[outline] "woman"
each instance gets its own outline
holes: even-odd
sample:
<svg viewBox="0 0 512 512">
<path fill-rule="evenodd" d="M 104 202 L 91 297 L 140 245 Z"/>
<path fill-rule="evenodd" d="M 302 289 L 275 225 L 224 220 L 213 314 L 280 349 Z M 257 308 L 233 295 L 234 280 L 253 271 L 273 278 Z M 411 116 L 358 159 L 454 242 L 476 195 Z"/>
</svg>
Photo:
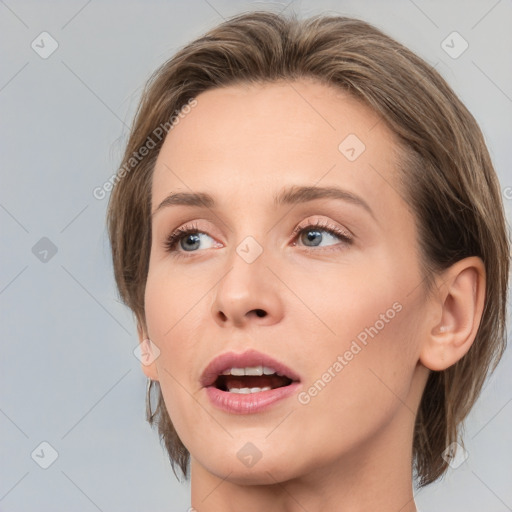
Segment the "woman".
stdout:
<svg viewBox="0 0 512 512">
<path fill-rule="evenodd" d="M 221 510 L 280 510 L 415 511 L 412 478 L 424 486 L 441 477 L 456 454 L 459 427 L 477 398 L 488 371 L 494 369 L 504 349 L 509 248 L 498 182 L 476 121 L 437 72 L 404 47 L 364 21 L 340 17 L 318 17 L 303 21 L 258 11 L 232 18 L 181 50 L 155 73 L 144 92 L 110 201 L 108 219 L 115 274 L 121 297 L 136 315 L 144 369 L 149 380 L 148 421 L 157 426 L 172 463 L 187 475 L 190 468 L 192 507 L 201 512 Z M 151 411 L 151 383 L 157 388 L 157 408 Z"/>
</svg>

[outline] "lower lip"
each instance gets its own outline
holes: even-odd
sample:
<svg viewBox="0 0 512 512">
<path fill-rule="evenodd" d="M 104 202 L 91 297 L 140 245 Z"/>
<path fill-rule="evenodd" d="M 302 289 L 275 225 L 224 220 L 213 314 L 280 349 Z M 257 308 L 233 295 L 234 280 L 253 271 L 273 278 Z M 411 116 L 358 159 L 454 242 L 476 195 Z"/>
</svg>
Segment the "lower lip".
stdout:
<svg viewBox="0 0 512 512">
<path fill-rule="evenodd" d="M 234 414 L 251 414 L 263 412 L 279 401 L 289 397 L 294 394 L 300 386 L 300 382 L 293 382 L 292 384 L 270 390 L 245 394 L 233 393 L 222 391 L 213 386 L 205 388 L 208 396 L 212 404 L 223 411 Z"/>
</svg>

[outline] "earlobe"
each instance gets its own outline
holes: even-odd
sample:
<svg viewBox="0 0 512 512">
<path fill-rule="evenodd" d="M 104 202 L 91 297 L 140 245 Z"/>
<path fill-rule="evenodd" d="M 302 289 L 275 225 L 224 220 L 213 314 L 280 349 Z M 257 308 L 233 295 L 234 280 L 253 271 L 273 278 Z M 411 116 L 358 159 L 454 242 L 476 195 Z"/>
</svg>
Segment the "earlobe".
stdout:
<svg viewBox="0 0 512 512">
<path fill-rule="evenodd" d="M 137 324 L 137 328 L 140 346 L 141 362 L 142 369 L 145 375 L 152 380 L 159 381 L 158 372 L 155 361 L 159 357 L 160 352 L 157 346 L 152 342 L 144 331 L 140 324 Z"/>
<path fill-rule="evenodd" d="M 432 324 L 428 326 L 426 335 L 420 356 L 420 362 L 429 369 L 435 371 L 442 371 L 459 361 L 469 350 L 475 339 L 480 323 L 484 307 L 486 278 L 484 265 L 480 257 L 469 257 L 455 263 L 440 276 L 441 282 L 431 303 L 437 310 L 433 316 Z"/>
</svg>

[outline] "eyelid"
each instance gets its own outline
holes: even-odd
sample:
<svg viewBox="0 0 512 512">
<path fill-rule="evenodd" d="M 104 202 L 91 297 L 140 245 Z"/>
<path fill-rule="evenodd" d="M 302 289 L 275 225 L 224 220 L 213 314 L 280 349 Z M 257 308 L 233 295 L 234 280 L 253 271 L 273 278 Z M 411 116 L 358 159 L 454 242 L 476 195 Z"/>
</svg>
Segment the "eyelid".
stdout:
<svg viewBox="0 0 512 512">
<path fill-rule="evenodd" d="M 332 231 L 340 238 L 352 241 L 355 237 L 349 230 L 345 228 L 326 220 L 319 219 L 315 222 L 311 221 L 311 218 L 307 218 L 297 226 L 293 231 L 294 236 L 304 230 L 308 228 L 317 228 L 320 230 Z"/>
<path fill-rule="evenodd" d="M 340 244 L 317 249 L 314 247 L 302 246 L 307 250 L 311 250 L 315 251 L 322 250 L 332 250 L 332 247 L 336 247 L 342 244 L 351 244 L 354 240 L 354 235 L 348 230 L 326 220 L 318 219 L 314 223 L 309 217 L 295 227 L 292 233 L 292 240 L 296 240 L 299 234 L 304 231 L 316 229 L 329 232 L 334 236 L 341 240 Z M 180 251 L 175 248 L 178 243 L 188 234 L 195 234 L 193 233 L 203 234 L 214 239 L 206 230 L 201 230 L 195 221 L 179 227 L 171 232 L 165 239 L 164 244 L 164 249 L 170 254 L 176 257 L 185 256 L 189 251 Z M 199 251 L 190 251 L 191 255 Z M 296 241 L 292 245 L 297 246 Z"/>
<path fill-rule="evenodd" d="M 186 236 L 187 234 L 196 233 L 204 234 L 208 236 L 213 239 L 207 232 L 200 229 L 196 222 L 192 222 L 179 227 L 175 229 L 168 235 L 166 237 L 164 241 L 164 247 L 168 253 L 175 253 L 179 254 L 181 251 L 174 249 L 175 245 L 179 243 L 180 239 Z"/>
</svg>

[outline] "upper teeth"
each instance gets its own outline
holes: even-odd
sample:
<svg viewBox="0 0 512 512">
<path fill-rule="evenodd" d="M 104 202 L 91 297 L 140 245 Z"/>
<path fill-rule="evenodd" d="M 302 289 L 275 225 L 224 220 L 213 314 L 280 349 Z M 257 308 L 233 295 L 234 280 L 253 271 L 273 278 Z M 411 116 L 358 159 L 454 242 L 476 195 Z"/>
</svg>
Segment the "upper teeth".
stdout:
<svg viewBox="0 0 512 512">
<path fill-rule="evenodd" d="M 260 366 L 240 368 L 234 367 L 227 369 L 221 373 L 222 375 L 243 376 L 256 376 L 277 374 L 279 376 L 284 376 L 273 368 L 260 365 Z"/>
</svg>

